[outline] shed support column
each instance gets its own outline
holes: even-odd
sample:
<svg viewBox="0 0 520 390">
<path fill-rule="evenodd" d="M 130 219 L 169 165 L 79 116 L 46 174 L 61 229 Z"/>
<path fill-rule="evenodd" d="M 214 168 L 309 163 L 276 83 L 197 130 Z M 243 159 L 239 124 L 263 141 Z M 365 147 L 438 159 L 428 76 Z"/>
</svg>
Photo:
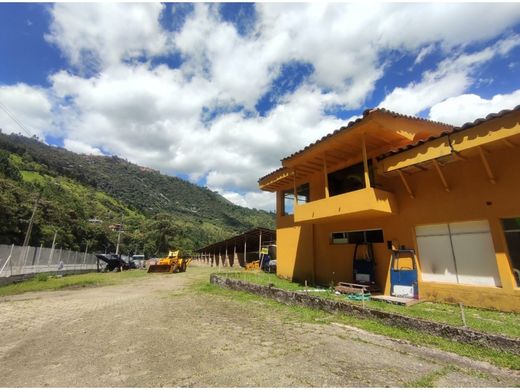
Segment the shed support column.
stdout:
<svg viewBox="0 0 520 390">
<path fill-rule="evenodd" d="M 294 208 L 293 212 L 294 214 L 295 209 L 298 204 L 297 192 L 296 179 L 296 168 L 294 168 L 293 171 L 293 186 L 294 204 Z"/>
<path fill-rule="evenodd" d="M 237 254 L 236 247 L 236 243 L 234 244 L 233 259 L 232 266 L 234 267 L 235 265 L 236 260 L 237 262 Z"/>
<path fill-rule="evenodd" d="M 435 168 L 440 177 L 442 183 L 446 192 L 450 192 L 450 189 L 442 171 L 436 159 L 434 159 L 433 162 Z"/>
<path fill-rule="evenodd" d="M 478 147 L 479 153 L 483 163 L 485 169 L 489 180 L 491 184 L 496 184 L 496 180 L 494 176 L 488 161 L 485 155 L 484 150 L 482 147 Z"/>
<path fill-rule="evenodd" d="M 323 155 L 323 160 L 324 178 L 324 184 L 325 194 L 325 198 L 329 198 L 330 195 L 329 190 L 329 186 L 327 168 L 327 164 L 326 155 Z"/>
<path fill-rule="evenodd" d="M 259 250 L 258 248 L 259 254 L 259 260 L 261 259 L 261 255 L 262 241 L 262 233 L 260 230 L 259 235 Z"/>
<path fill-rule="evenodd" d="M 247 262 L 247 240 L 245 236 L 244 238 L 244 256 L 243 263 L 244 267 L 246 266 Z"/>
<path fill-rule="evenodd" d="M 228 257 L 227 245 L 225 251 L 224 266 L 230 265 L 227 263 L 229 262 Z"/>
<path fill-rule="evenodd" d="M 413 200 L 415 197 L 404 175 L 401 171 L 402 170 L 398 170 L 399 175 L 408 193 Z"/>
<path fill-rule="evenodd" d="M 366 146 L 365 135 L 363 132 L 362 139 L 362 150 L 363 160 L 364 170 L 365 188 L 367 188 L 371 187 L 369 171 L 367 155 Z"/>
</svg>

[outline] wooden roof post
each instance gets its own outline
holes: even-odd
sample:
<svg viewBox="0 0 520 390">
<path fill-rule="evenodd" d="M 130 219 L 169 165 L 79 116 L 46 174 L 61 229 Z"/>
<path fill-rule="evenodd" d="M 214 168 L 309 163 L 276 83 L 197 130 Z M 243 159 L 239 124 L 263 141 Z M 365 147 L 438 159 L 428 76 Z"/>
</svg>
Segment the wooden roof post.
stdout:
<svg viewBox="0 0 520 390">
<path fill-rule="evenodd" d="M 365 134 L 364 132 L 362 135 L 362 150 L 363 160 L 364 170 L 365 188 L 367 188 L 371 187 L 368 163 L 366 147 Z"/>
<path fill-rule="evenodd" d="M 324 179 L 324 184 L 325 198 L 329 198 L 330 194 L 329 193 L 329 185 L 328 181 L 327 164 L 326 156 L 324 153 L 323 157 L 323 161 Z"/>
<path fill-rule="evenodd" d="M 415 197 L 404 175 L 401 170 L 397 170 L 402 181 L 408 193 L 413 200 Z"/>
<path fill-rule="evenodd" d="M 478 148 L 479 152 L 481 158 L 488 177 L 490 183 L 495 184 L 496 182 L 496 180 L 494 176 L 488 161 L 484 153 L 484 149 L 483 148 L 479 146 Z"/>
<path fill-rule="evenodd" d="M 298 204 L 297 192 L 296 179 L 296 166 L 293 170 L 293 183 L 294 201 L 294 209 L 295 209 Z M 293 214 L 294 212 L 295 210 L 293 210 Z"/>
<path fill-rule="evenodd" d="M 436 159 L 433 159 L 433 164 L 439 175 L 442 183 L 446 192 L 450 192 L 450 190 L 449 186 L 439 165 Z"/>
</svg>

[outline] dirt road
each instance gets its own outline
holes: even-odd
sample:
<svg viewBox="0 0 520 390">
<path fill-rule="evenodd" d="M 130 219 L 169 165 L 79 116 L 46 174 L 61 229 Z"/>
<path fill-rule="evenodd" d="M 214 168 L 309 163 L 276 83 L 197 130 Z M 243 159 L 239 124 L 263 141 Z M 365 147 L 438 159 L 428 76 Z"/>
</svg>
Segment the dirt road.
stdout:
<svg viewBox="0 0 520 390">
<path fill-rule="evenodd" d="M 402 386 L 422 380 L 444 387 L 472 386 L 497 387 L 520 385 L 520 377 L 510 372 L 497 369 L 485 364 L 475 365 L 466 359 L 454 357 L 450 354 L 400 343 L 337 324 L 311 324 L 295 321 L 283 310 L 274 311 L 266 306 L 202 293 L 190 287 L 195 283 L 209 278 L 210 268 L 194 265 L 184 274 L 156 274 L 134 279 L 123 285 L 25 294 L 0 299 L 0 387 L 25 387 L 135 387 L 250 387 L 311 387 Z"/>
</svg>

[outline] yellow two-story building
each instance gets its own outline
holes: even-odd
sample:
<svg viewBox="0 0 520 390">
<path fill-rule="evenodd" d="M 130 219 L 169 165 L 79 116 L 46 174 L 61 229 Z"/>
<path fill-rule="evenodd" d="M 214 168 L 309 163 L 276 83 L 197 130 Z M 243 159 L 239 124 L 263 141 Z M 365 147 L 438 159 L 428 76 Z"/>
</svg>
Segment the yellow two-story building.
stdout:
<svg viewBox="0 0 520 390">
<path fill-rule="evenodd" d="M 383 109 L 366 110 L 362 117 L 282 160 L 282 167 L 258 180 L 260 189 L 277 193 L 277 272 L 280 277 L 324 285 L 346 282 L 370 285 L 382 294 L 442 301 L 461 302 L 468 305 L 520 312 L 520 106 L 459 127 L 403 115 Z"/>
</svg>

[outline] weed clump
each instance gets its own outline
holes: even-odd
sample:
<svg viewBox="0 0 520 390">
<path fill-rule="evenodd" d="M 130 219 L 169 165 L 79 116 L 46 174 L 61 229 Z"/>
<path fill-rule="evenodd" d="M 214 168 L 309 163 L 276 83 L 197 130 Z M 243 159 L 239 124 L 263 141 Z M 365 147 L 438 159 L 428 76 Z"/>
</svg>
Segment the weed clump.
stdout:
<svg viewBox="0 0 520 390">
<path fill-rule="evenodd" d="M 45 273 L 41 273 L 36 276 L 36 280 L 40 282 L 45 282 L 49 279 L 49 275 Z"/>
</svg>

